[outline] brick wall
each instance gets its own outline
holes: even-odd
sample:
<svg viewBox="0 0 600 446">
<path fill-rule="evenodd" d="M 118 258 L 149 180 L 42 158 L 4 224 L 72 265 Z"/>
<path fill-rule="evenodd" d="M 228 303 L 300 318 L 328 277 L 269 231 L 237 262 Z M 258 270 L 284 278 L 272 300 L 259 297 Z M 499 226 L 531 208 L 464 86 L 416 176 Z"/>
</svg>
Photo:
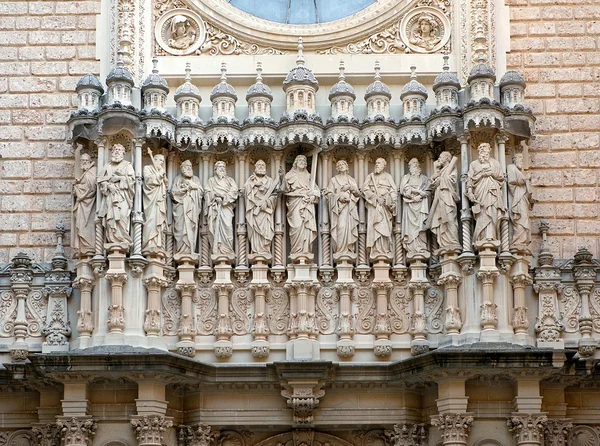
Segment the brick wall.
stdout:
<svg viewBox="0 0 600 446">
<path fill-rule="evenodd" d="M 553 253 L 561 258 L 570 258 L 579 246 L 586 246 L 597 258 L 600 253 L 600 237 L 598 170 L 600 158 L 600 1 L 586 0 L 505 0 L 510 7 L 511 28 L 511 51 L 508 55 L 508 66 L 523 73 L 527 82 L 527 102 L 533 109 L 537 117 L 537 139 L 530 144 L 530 170 L 537 200 L 533 212 L 536 218 L 546 218 L 551 224 L 551 242 Z"/>
<path fill-rule="evenodd" d="M 20 249 L 30 253 L 36 261 L 47 260 L 52 256 L 55 243 L 53 229 L 60 218 L 69 229 L 71 225 L 71 187 L 73 175 L 73 148 L 66 140 L 66 124 L 71 110 L 76 107 L 74 88 L 80 77 L 88 71 L 98 75 L 99 65 L 95 57 L 96 19 L 101 3 L 94 1 L 35 2 L 19 1 L 0 2 L 0 263 L 8 262 Z"/>
</svg>

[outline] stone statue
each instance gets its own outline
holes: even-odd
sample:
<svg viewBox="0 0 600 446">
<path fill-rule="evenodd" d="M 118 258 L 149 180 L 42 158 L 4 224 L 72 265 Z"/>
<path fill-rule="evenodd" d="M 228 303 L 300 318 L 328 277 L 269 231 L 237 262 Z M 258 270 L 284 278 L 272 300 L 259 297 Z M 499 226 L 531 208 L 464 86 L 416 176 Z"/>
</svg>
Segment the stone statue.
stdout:
<svg viewBox="0 0 600 446">
<path fill-rule="evenodd" d="M 172 186 L 171 197 L 173 204 L 173 222 L 174 234 L 176 245 L 176 254 L 195 254 L 198 229 L 198 224 L 201 208 L 201 202 L 203 191 L 199 178 L 193 174 L 193 169 L 191 161 L 187 160 L 181 163 L 181 174 L 177 176 Z"/>
<path fill-rule="evenodd" d="M 438 159 L 434 164 L 434 173 L 431 178 L 431 185 L 435 192 L 428 219 L 427 226 L 431 229 L 437 240 L 440 249 L 456 249 L 460 250 L 459 231 L 457 219 L 458 214 L 457 203 L 460 198 L 457 183 L 458 178 L 457 163 L 457 158 L 452 156 L 450 152 L 445 151 L 440 154 Z"/>
<path fill-rule="evenodd" d="M 233 241 L 233 228 L 234 208 L 235 202 L 238 197 L 238 188 L 236 183 L 233 178 L 227 176 L 225 162 L 221 161 L 216 161 L 214 169 L 216 174 L 209 179 L 205 187 L 205 213 L 207 220 L 210 244 L 212 249 L 212 253 L 214 257 L 225 256 L 232 259 L 235 255 Z"/>
<path fill-rule="evenodd" d="M 75 220 L 76 233 L 74 239 L 74 248 L 76 255 L 95 254 L 95 223 L 94 223 L 97 188 L 96 168 L 89 154 L 83 152 L 80 157 L 81 176 L 76 178 L 73 183 L 74 207 L 73 209 Z"/>
<path fill-rule="evenodd" d="M 298 155 L 295 159 L 292 169 L 285 175 L 282 187 L 282 191 L 286 196 L 288 229 L 291 247 L 290 254 L 292 256 L 299 254 L 308 254 L 312 253 L 312 244 L 317 235 L 317 230 L 315 214 L 315 204 L 319 201 L 320 194 L 319 190 L 311 179 L 311 176 L 307 170 L 307 158 L 303 155 Z"/>
<path fill-rule="evenodd" d="M 478 148 L 479 158 L 471 162 L 468 173 L 467 194 L 469 200 L 473 203 L 472 210 L 476 220 L 476 224 L 473 239 L 474 243 L 485 241 L 498 241 L 498 235 L 499 220 L 504 210 L 502 192 L 502 186 L 505 176 L 498 161 L 490 157 L 491 148 L 489 143 L 481 143 Z"/>
<path fill-rule="evenodd" d="M 526 250 L 531 240 L 531 234 L 529 218 L 529 214 L 532 204 L 532 197 L 531 186 L 528 179 L 523 172 L 523 153 L 516 153 L 513 157 L 513 164 L 507 165 L 507 175 L 510 203 L 510 218 L 512 223 L 513 233 L 511 247 L 520 250 Z"/>
<path fill-rule="evenodd" d="M 377 158 L 375 165 L 375 170 L 368 175 L 362 187 L 362 192 L 365 198 L 367 210 L 367 248 L 370 249 L 370 258 L 373 259 L 382 256 L 391 260 L 392 256 L 392 243 L 393 217 L 396 213 L 397 199 L 397 187 L 391 175 L 383 170 L 387 164 L 384 158 Z"/>
<path fill-rule="evenodd" d="M 357 204 L 360 194 L 356 181 L 348 173 L 349 168 L 348 163 L 344 160 L 339 160 L 336 164 L 336 169 L 338 173 L 330 181 L 328 186 L 324 191 L 324 195 L 328 196 L 330 214 L 331 232 L 331 238 L 333 242 L 334 255 L 354 254 L 355 250 L 355 244 L 358 238 L 358 229 L 359 219 L 358 215 Z"/>
<path fill-rule="evenodd" d="M 99 214 L 99 217 L 103 219 L 106 230 L 106 239 L 108 243 L 131 245 L 132 240 L 129 234 L 131 211 L 133 203 L 134 193 L 135 174 L 132 164 L 124 159 L 125 148 L 120 144 L 113 144 L 111 151 L 111 162 L 105 165 L 98 179 L 99 184 L 103 199 Z"/>
<path fill-rule="evenodd" d="M 434 18 L 429 14 L 423 14 L 418 19 L 416 28 L 412 32 L 410 38 L 410 43 L 430 51 L 441 41 L 441 36 L 438 35 L 439 31 L 439 27 Z"/>
<path fill-rule="evenodd" d="M 408 162 L 409 169 L 409 173 L 403 176 L 400 186 L 400 193 L 403 197 L 402 226 L 402 243 L 408 255 L 424 253 L 428 253 L 427 240 L 427 226 L 426 224 L 429 212 L 429 189 L 430 185 L 428 177 L 421 173 L 421 167 L 418 159 L 413 158 Z"/>
<path fill-rule="evenodd" d="M 163 155 L 159 154 L 154 157 L 150 148 L 146 149 L 151 159 L 152 163 L 144 167 L 143 172 L 143 201 L 145 221 L 143 228 L 143 253 L 155 253 L 164 249 L 164 236 L 167 226 L 167 207 L 166 203 L 167 187 L 167 180 L 165 168 L 165 159 Z"/>
<path fill-rule="evenodd" d="M 255 172 L 249 177 L 244 186 L 246 221 L 250 245 L 250 252 L 253 254 L 259 254 L 268 257 L 271 255 L 271 245 L 274 235 L 274 214 L 277 198 L 276 188 L 277 184 L 273 179 L 266 175 L 266 163 L 262 160 L 258 160 L 255 164 Z"/>
<path fill-rule="evenodd" d="M 168 41 L 169 46 L 176 49 L 187 49 L 196 41 L 196 32 L 193 27 L 192 27 L 188 18 L 182 15 L 176 15 L 171 22 L 171 35 Z"/>
</svg>

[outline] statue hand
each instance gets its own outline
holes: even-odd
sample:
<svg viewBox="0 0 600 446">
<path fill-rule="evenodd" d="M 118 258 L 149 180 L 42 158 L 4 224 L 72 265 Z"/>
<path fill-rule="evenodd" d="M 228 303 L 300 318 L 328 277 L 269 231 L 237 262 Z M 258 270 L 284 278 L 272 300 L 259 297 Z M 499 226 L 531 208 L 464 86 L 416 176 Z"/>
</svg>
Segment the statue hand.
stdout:
<svg viewBox="0 0 600 446">
<path fill-rule="evenodd" d="M 150 157 L 152 157 L 153 153 L 150 147 L 147 147 L 147 152 Z"/>
</svg>

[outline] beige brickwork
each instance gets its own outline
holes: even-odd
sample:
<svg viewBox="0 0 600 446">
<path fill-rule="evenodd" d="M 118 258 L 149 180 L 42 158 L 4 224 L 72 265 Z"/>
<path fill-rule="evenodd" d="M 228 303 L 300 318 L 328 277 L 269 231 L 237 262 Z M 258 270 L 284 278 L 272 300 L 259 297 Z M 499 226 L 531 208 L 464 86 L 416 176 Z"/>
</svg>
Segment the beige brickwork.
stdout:
<svg viewBox="0 0 600 446">
<path fill-rule="evenodd" d="M 71 189 L 73 174 L 73 148 L 66 140 L 66 124 L 71 110 L 76 108 L 74 88 L 81 75 L 90 72 L 98 75 L 99 67 L 95 52 L 96 18 L 100 10 L 100 1 L 44 1 L 40 2 L 10 1 L 0 4 L 0 263 L 8 262 L 20 249 L 29 252 L 36 261 L 48 260 L 52 255 L 54 242 L 53 229 L 60 218 L 70 229 Z"/>
<path fill-rule="evenodd" d="M 598 172 L 600 160 L 600 2 L 591 0 L 507 0 L 510 10 L 511 51 L 507 59 L 509 68 L 522 72 L 527 82 L 526 102 L 533 108 L 537 118 L 537 137 L 530 145 L 530 169 L 536 202 L 533 212 L 536 218 L 547 218 L 550 223 L 551 244 L 555 255 L 565 259 L 571 257 L 579 246 L 586 246 L 598 258 L 600 241 Z"/>
</svg>

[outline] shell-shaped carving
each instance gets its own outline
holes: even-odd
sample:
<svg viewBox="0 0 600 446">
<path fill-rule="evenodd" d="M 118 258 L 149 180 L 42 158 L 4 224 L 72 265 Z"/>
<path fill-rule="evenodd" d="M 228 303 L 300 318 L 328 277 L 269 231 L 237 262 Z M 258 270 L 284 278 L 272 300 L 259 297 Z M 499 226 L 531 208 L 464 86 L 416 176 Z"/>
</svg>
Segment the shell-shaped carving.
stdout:
<svg viewBox="0 0 600 446">
<path fill-rule="evenodd" d="M 587 426 L 576 426 L 571 432 L 569 436 L 569 440 L 568 444 L 571 446 L 596 446 L 600 443 L 600 439 L 595 431 L 591 428 Z"/>
</svg>

